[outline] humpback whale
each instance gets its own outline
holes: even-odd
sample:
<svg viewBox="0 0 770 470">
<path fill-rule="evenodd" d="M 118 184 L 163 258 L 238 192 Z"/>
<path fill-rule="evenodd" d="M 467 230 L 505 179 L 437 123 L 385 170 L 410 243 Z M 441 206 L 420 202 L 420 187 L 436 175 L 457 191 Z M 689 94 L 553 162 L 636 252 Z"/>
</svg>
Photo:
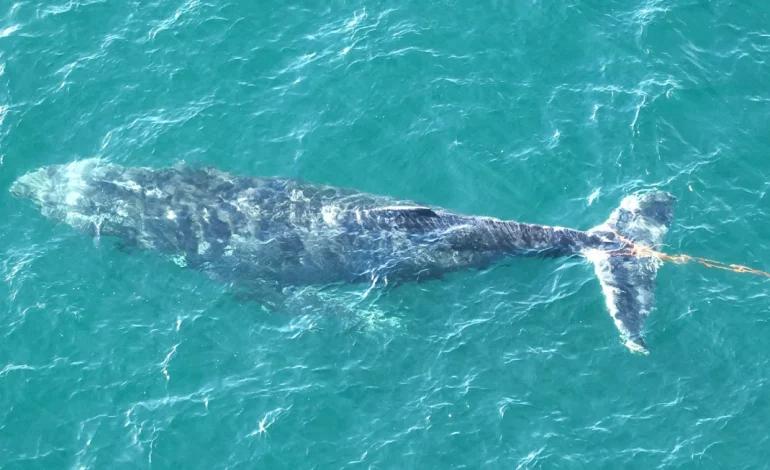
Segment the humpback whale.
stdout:
<svg viewBox="0 0 770 470">
<path fill-rule="evenodd" d="M 69 225 L 84 235 L 116 237 L 123 246 L 155 251 L 187 267 L 244 290 L 339 283 L 398 283 L 436 279 L 447 273 L 470 268 L 487 268 L 506 258 L 526 256 L 549 257 L 582 256 L 593 264 L 610 314 L 626 347 L 635 352 L 649 353 L 641 331 L 653 305 L 658 260 L 631 250 L 636 243 L 657 250 L 672 221 L 675 198 L 663 191 L 638 192 L 625 198 L 604 223 L 587 231 L 460 214 L 427 205 L 286 178 L 264 178 L 233 175 L 214 168 L 182 165 L 159 169 L 122 166 L 95 158 L 39 168 L 16 179 L 10 190 L 14 196 L 31 200 L 47 218 Z"/>
</svg>

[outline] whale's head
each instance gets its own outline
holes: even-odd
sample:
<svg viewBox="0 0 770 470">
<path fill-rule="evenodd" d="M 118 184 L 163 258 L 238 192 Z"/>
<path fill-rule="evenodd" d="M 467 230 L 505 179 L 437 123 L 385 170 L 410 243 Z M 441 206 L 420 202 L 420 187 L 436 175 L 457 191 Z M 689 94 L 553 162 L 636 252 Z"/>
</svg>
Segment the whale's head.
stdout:
<svg viewBox="0 0 770 470">
<path fill-rule="evenodd" d="M 21 176 L 12 185 L 9 192 L 16 197 L 29 200 L 38 207 L 42 214 L 55 221 L 67 223 L 75 228 L 89 233 L 97 230 L 103 220 L 114 215 L 117 203 L 104 189 L 103 181 L 114 180 L 121 167 L 95 159 L 87 159 L 64 165 L 51 165 L 30 172 Z"/>
<path fill-rule="evenodd" d="M 58 183 L 60 179 L 60 165 L 45 167 L 25 174 L 18 178 L 12 185 L 10 189 L 11 194 L 16 197 L 30 200 L 39 207 L 45 204 L 59 204 L 54 200 L 57 195 Z"/>
</svg>

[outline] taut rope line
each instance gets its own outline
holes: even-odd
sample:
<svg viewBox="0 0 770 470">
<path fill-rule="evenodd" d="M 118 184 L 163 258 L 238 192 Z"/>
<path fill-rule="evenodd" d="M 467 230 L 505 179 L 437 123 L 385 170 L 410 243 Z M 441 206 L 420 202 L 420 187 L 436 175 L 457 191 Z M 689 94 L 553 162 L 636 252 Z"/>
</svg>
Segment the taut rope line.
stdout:
<svg viewBox="0 0 770 470">
<path fill-rule="evenodd" d="M 668 261 L 677 264 L 684 264 L 692 262 L 698 263 L 706 267 L 724 270 L 737 273 L 744 273 L 757 275 L 770 278 L 770 273 L 745 266 L 736 264 L 729 264 L 719 261 L 699 257 L 695 257 L 685 254 L 671 255 L 657 251 L 643 244 L 637 244 L 616 232 L 613 233 L 624 243 L 628 245 L 627 249 L 612 253 L 613 256 L 625 255 L 645 257 L 654 257 L 662 261 Z"/>
</svg>

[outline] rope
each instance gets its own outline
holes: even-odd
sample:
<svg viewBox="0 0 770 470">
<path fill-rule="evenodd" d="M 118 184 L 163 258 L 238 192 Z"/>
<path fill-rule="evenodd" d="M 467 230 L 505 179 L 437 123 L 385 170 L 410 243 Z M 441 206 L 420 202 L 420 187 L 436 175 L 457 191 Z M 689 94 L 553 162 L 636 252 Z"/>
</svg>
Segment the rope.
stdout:
<svg viewBox="0 0 770 470">
<path fill-rule="evenodd" d="M 699 257 L 695 257 L 685 254 L 671 255 L 657 251 L 643 244 L 637 244 L 625 237 L 614 231 L 612 232 L 624 243 L 631 248 L 627 250 L 621 250 L 610 254 L 613 256 L 625 255 L 645 257 L 654 257 L 662 261 L 668 261 L 677 264 L 683 264 L 695 262 L 709 268 L 719 269 L 737 273 L 746 273 L 770 278 L 770 273 L 745 266 L 736 264 L 730 264 L 719 261 Z"/>
</svg>

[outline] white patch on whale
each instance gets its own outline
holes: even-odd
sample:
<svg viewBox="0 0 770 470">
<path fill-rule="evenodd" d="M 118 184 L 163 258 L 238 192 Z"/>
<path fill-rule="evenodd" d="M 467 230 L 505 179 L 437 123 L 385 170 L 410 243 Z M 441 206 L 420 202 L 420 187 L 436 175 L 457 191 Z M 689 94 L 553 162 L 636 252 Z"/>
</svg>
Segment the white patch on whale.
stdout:
<svg viewBox="0 0 770 470">
<path fill-rule="evenodd" d="M 339 208 L 332 206 L 323 206 L 321 211 L 322 213 L 322 217 L 325 223 L 329 225 L 337 225 L 336 217 L 339 212 Z"/>
<path fill-rule="evenodd" d="M 87 181 L 83 178 L 85 170 L 97 166 L 97 161 L 91 159 L 83 160 L 73 162 L 63 167 L 63 174 L 66 179 L 66 187 L 72 190 L 81 190 L 87 188 Z"/>
<path fill-rule="evenodd" d="M 69 205 L 76 205 L 79 200 L 82 196 L 82 194 L 76 191 L 72 191 L 68 192 L 65 198 L 65 202 Z"/>
<path fill-rule="evenodd" d="M 183 268 L 187 266 L 187 262 L 186 258 L 184 254 L 178 254 L 170 257 L 171 261 L 175 263 L 177 265 Z"/>
<path fill-rule="evenodd" d="M 116 185 L 117 186 L 126 189 L 133 192 L 140 192 L 142 188 L 142 187 L 132 180 L 128 180 L 124 182 L 116 181 L 112 183 Z"/>
<path fill-rule="evenodd" d="M 621 201 L 620 208 L 628 211 L 636 213 L 641 209 L 640 205 L 640 201 L 639 196 L 633 195 L 625 198 Z"/>
</svg>

